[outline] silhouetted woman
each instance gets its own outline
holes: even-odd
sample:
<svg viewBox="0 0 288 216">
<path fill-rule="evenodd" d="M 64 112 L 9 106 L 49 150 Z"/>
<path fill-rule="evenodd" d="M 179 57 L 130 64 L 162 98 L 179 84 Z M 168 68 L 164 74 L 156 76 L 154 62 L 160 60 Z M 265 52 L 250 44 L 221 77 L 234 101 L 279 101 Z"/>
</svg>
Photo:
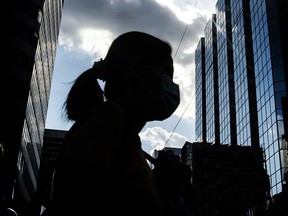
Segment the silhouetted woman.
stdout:
<svg viewBox="0 0 288 216">
<path fill-rule="evenodd" d="M 51 208 L 49 208 L 48 215 L 154 215 L 167 215 L 155 184 L 151 170 L 147 163 L 141 147 L 141 143 L 138 134 L 148 121 L 163 120 L 169 117 L 178 106 L 180 101 L 178 85 L 173 82 L 173 61 L 171 57 L 171 47 L 168 43 L 153 36 L 142 32 L 131 31 L 121 35 L 113 41 L 104 60 L 97 61 L 92 67 L 81 74 L 75 81 L 64 104 L 68 119 L 76 121 L 67 134 L 64 152 L 59 162 L 55 175 L 53 197 Z M 97 79 L 105 81 L 104 91 L 100 88 Z"/>
</svg>

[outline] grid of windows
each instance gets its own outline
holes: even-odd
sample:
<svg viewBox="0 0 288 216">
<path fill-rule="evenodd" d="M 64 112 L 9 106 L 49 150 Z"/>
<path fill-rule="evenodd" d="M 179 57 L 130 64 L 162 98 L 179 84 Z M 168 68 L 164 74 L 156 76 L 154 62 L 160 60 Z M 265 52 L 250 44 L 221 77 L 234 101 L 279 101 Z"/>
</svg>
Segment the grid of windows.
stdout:
<svg viewBox="0 0 288 216">
<path fill-rule="evenodd" d="M 250 146 L 251 144 L 250 133 L 249 104 L 248 81 L 246 64 L 246 60 L 247 59 L 243 58 L 246 54 L 244 38 L 244 30 L 243 19 L 240 19 L 238 23 L 233 27 L 238 30 L 233 31 L 233 43 L 235 52 L 233 56 L 234 56 L 235 81 L 235 99 L 236 111 L 237 133 L 237 139 L 239 145 L 243 145 Z"/>
<path fill-rule="evenodd" d="M 217 32 L 218 54 L 218 69 L 219 75 L 218 79 L 219 85 L 219 105 L 220 137 L 220 144 L 231 144 L 230 122 L 229 89 L 228 60 L 228 56 L 227 49 L 228 51 L 227 43 L 226 20 L 225 5 L 225 1 L 217 1 L 217 8 L 218 10 L 216 14 Z"/>
<path fill-rule="evenodd" d="M 270 178 L 271 196 L 283 192 L 284 174 L 288 169 L 287 143 L 283 138 L 285 134 L 284 127 L 284 120 L 285 102 L 287 103 L 287 77 L 285 78 L 283 46 L 281 42 L 280 11 L 277 4 L 282 2 L 271 0 L 246 0 L 240 1 L 218 0 L 216 5 L 217 49 L 212 48 L 213 40 L 211 19 L 207 24 L 205 30 L 205 56 L 203 60 L 199 46 L 196 51 L 196 85 L 197 89 L 196 110 L 196 130 L 199 137 L 203 138 L 202 134 L 206 131 L 206 142 L 214 143 L 217 134 L 215 128 L 219 125 L 220 144 L 231 144 L 235 141 L 236 145 L 253 146 L 264 148 L 266 169 Z M 212 66 L 215 61 L 213 51 L 217 51 L 217 74 Z M 216 109 L 215 99 L 219 100 L 219 113 Z M 203 67 L 205 67 L 205 85 L 203 81 Z M 219 114 L 219 122 L 215 122 Z M 214 91 L 216 85 L 218 92 Z M 217 78 L 218 84 L 214 83 Z M 206 128 L 202 126 L 205 122 Z M 195 140 L 199 142 L 204 140 Z M 237 137 L 236 142 L 234 135 Z"/>
<path fill-rule="evenodd" d="M 281 110 L 283 106 L 277 107 L 277 102 L 278 96 L 275 88 L 279 77 L 276 77 L 275 74 L 281 75 L 274 66 L 275 64 L 272 60 L 274 54 L 273 51 L 273 45 L 271 42 L 274 40 L 268 35 L 271 35 L 272 31 L 276 31 L 273 34 L 277 34 L 277 30 L 270 27 L 267 18 L 269 11 L 266 6 L 266 1 L 263 0 L 259 1 L 252 0 L 250 3 L 251 11 L 251 21 L 253 32 L 252 32 L 254 47 L 255 69 L 256 79 L 257 103 L 259 126 L 260 143 L 265 149 L 267 171 L 270 177 L 271 194 L 274 195 L 282 191 L 283 172 L 281 173 L 282 166 L 280 159 L 280 151 L 281 135 L 283 134 L 279 126 L 279 116 L 277 111 L 278 107 Z M 284 80 L 284 76 L 282 80 Z"/>
<path fill-rule="evenodd" d="M 202 55 L 203 49 L 204 37 L 198 44 L 195 53 L 195 58 L 196 76 L 195 80 L 196 86 L 196 117 L 195 130 L 195 134 L 197 142 L 202 142 L 203 140 L 203 126 L 204 124 L 203 119 L 203 115 L 202 111 L 203 109 L 203 105 L 202 100 L 203 102 L 202 91 L 202 79 L 203 75 L 202 70 L 202 66 L 204 59 L 202 59 Z"/>
<path fill-rule="evenodd" d="M 246 57 L 247 47 L 244 37 L 252 33 L 245 31 L 244 18 L 244 10 L 245 10 L 242 6 L 242 1 L 231 1 L 231 18 L 232 24 L 233 52 L 234 77 L 235 85 L 235 101 L 236 115 L 237 137 L 237 141 L 238 145 L 252 146 L 251 134 L 250 115 L 249 103 L 251 103 L 249 100 L 249 91 L 252 91 L 248 87 L 249 77 L 248 79 L 249 68 L 252 65 L 247 65 Z"/>
<path fill-rule="evenodd" d="M 214 89 L 214 80 L 213 53 L 213 37 L 212 30 L 213 22 L 212 17 L 208 22 L 204 31 L 205 41 L 205 70 L 206 68 L 205 74 L 206 90 L 205 88 L 206 98 L 206 120 L 207 142 L 211 143 L 215 143 L 215 112 L 214 107 L 215 103 L 214 98 L 215 100 Z"/>
<path fill-rule="evenodd" d="M 47 113 L 49 96 L 50 92 L 53 69 L 53 66 L 56 54 L 57 42 L 62 12 L 63 2 L 64 1 L 46 0 L 44 4 L 43 11 L 38 11 L 38 22 L 41 23 L 40 29 L 38 33 L 38 42 L 35 53 L 33 70 L 30 85 L 30 89 L 26 109 L 26 115 L 24 127 L 22 134 L 22 142 L 25 143 L 25 148 L 22 148 L 23 153 L 19 155 L 18 167 L 20 166 L 24 166 L 23 171 L 20 175 L 27 183 L 30 178 L 33 183 L 33 187 L 27 188 L 22 187 L 23 194 L 26 199 L 32 196 L 36 189 L 35 179 L 37 179 L 38 172 L 40 164 L 40 159 L 41 149 L 43 145 L 43 139 L 45 127 L 45 122 Z"/>
</svg>

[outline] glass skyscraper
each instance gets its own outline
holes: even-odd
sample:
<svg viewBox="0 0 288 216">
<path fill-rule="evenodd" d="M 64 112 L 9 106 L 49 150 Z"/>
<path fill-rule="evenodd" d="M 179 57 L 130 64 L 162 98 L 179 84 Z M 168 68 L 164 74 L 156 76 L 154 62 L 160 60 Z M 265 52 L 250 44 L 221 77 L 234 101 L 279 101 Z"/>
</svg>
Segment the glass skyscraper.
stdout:
<svg viewBox="0 0 288 216">
<path fill-rule="evenodd" d="M 288 109 L 287 104 L 288 84 L 287 57 L 287 35 L 284 22 L 287 18 L 287 0 L 241 0 L 237 1 L 227 0 L 217 0 L 215 11 L 204 30 L 204 37 L 200 39 L 199 43 L 195 51 L 196 93 L 196 120 L 195 129 L 197 142 L 203 142 L 236 146 L 250 146 L 254 148 L 262 148 L 265 161 L 265 167 L 270 179 L 270 192 L 272 196 L 282 192 L 284 186 L 287 182 L 288 165 L 287 156 L 287 129 L 288 119 L 287 115 Z"/>
<path fill-rule="evenodd" d="M 53 71 L 63 6 L 65 0 L 35 0 L 33 1 L 5 1 L 3 7 L 7 12 L 5 22 L 5 43 L 3 67 L 7 69 L 0 74 L 1 88 L 0 95 L 1 105 L 0 116 L 1 120 L 0 141 L 1 152 L 0 163 L 0 194 L 9 202 L 12 200 L 19 200 L 30 201 L 37 189 L 37 180 L 40 163 L 40 158 L 43 141 L 44 132 Z"/>
</svg>

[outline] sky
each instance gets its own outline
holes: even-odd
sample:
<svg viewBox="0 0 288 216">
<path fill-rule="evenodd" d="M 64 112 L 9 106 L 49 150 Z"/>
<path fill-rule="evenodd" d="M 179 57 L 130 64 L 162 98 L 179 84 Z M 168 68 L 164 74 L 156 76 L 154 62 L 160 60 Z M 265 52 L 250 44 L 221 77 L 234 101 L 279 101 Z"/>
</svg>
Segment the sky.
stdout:
<svg viewBox="0 0 288 216">
<path fill-rule="evenodd" d="M 174 61 L 174 82 L 180 86 L 180 105 L 172 116 L 163 121 L 156 121 L 148 122 L 140 133 L 143 150 L 152 155 L 154 149 L 160 150 L 164 147 L 169 147 L 182 148 L 186 141 L 191 142 L 195 142 L 195 65 L 194 56 L 196 47 L 201 37 L 203 37 L 205 27 L 215 11 L 216 0 L 99 0 L 65 0 L 63 10 L 53 75 L 47 116 L 45 129 L 69 130 L 73 123 L 64 120 L 62 107 L 72 83 L 81 73 L 92 66 L 94 62 L 105 57 L 110 45 L 115 38 L 123 33 L 130 31 L 142 31 L 153 35 L 170 43 L 173 50 L 172 57 Z"/>
</svg>

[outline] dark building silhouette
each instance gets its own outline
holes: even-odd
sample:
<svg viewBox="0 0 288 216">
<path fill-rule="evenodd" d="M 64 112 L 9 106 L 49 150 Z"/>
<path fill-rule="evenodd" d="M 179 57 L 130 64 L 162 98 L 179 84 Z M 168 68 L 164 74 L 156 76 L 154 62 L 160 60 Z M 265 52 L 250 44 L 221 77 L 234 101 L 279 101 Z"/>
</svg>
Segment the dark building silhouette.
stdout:
<svg viewBox="0 0 288 216">
<path fill-rule="evenodd" d="M 45 129 L 41 159 L 38 180 L 37 194 L 37 198 L 39 201 L 39 207 L 44 206 L 42 207 L 47 207 L 51 198 L 54 172 L 57 164 L 57 161 L 61 155 L 64 145 L 65 136 L 67 132 L 63 130 Z"/>
<path fill-rule="evenodd" d="M 287 64 L 287 40 L 288 36 L 285 22 L 288 12 L 287 0 L 242 0 L 238 1 L 226 0 L 217 0 L 215 11 L 204 30 L 204 37 L 201 38 L 195 51 L 196 91 L 196 142 L 210 143 L 214 145 L 245 146 L 264 150 L 264 167 L 269 175 L 270 193 L 273 202 L 275 196 L 280 197 L 287 187 L 286 177 L 288 172 L 287 149 L 287 128 L 288 123 L 287 112 L 288 77 Z M 194 160 L 188 154 L 186 160 Z"/>
<path fill-rule="evenodd" d="M 267 195 L 269 191 L 269 181 L 268 176 L 264 168 L 263 151 L 249 146 L 212 145 L 208 143 L 192 143 L 186 142 L 183 147 L 183 151 L 182 156 L 184 156 L 186 151 L 191 159 L 186 162 L 190 165 L 192 172 L 192 190 L 193 202 L 191 203 L 193 215 L 206 215 L 213 216 L 229 213 L 229 215 L 236 215 L 237 212 L 240 215 L 246 216 L 249 211 L 253 211 L 257 215 L 264 214 L 266 205 Z"/>
<path fill-rule="evenodd" d="M 2 64 L 3 69 L 0 75 L 0 98 L 1 102 L 0 115 L 0 144 L 1 148 L 0 169 L 0 191 L 7 202 L 17 201 L 30 201 L 37 189 L 37 182 L 45 125 L 53 71 L 63 4 L 64 0 L 32 0 L 24 1 L 17 0 L 13 1 L 4 1 L 1 8 L 6 12 L 3 31 L 4 33 L 4 48 Z"/>
<path fill-rule="evenodd" d="M 166 147 L 159 151 L 156 149 L 157 155 L 154 166 L 152 170 L 158 189 L 168 210 L 171 215 L 187 215 L 185 216 L 193 215 L 191 210 L 191 173 L 191 167 L 187 164 L 181 160 L 181 148 Z"/>
<path fill-rule="evenodd" d="M 159 152 L 163 151 L 167 152 L 165 151 L 169 151 L 173 152 L 174 155 L 181 157 L 181 148 L 169 147 L 164 147 L 163 149 L 159 150 L 154 150 L 153 155 L 154 158 L 157 158 L 159 156 Z"/>
</svg>

